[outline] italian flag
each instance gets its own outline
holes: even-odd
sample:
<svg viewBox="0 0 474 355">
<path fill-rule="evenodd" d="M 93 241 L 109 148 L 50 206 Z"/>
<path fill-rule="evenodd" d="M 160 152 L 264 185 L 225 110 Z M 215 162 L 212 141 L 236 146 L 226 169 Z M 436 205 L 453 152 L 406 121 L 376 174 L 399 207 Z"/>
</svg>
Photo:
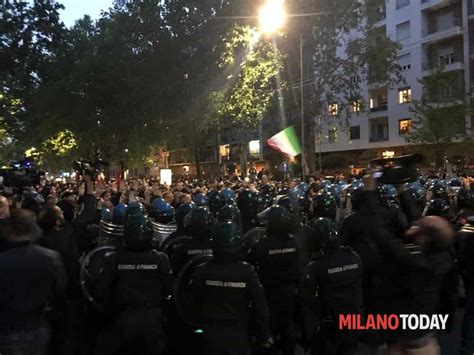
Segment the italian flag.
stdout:
<svg viewBox="0 0 474 355">
<path fill-rule="evenodd" d="M 290 157 L 293 157 L 301 153 L 301 147 L 297 137 L 293 126 L 291 126 L 286 128 L 282 131 L 267 140 L 267 142 L 273 149 L 277 150 L 286 155 Z"/>
</svg>

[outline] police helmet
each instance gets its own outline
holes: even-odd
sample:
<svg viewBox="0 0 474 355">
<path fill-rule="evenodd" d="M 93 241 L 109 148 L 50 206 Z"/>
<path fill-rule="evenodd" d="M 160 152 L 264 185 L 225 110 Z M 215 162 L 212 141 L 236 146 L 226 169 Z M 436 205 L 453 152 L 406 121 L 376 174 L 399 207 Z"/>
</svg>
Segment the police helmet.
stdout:
<svg viewBox="0 0 474 355">
<path fill-rule="evenodd" d="M 244 249 L 244 245 L 240 230 L 230 221 L 218 223 L 214 228 L 212 234 L 212 240 L 214 255 L 218 255 L 218 254 L 223 252 L 227 254 L 237 254 L 242 253 Z"/>
<path fill-rule="evenodd" d="M 178 228 L 183 228 L 184 226 L 184 219 L 187 214 L 196 206 L 194 203 L 187 203 L 180 205 L 176 210 L 175 217 Z"/>
<path fill-rule="evenodd" d="M 259 197 L 257 193 L 249 189 L 243 189 L 239 194 L 237 198 L 237 204 L 240 211 L 244 212 L 251 214 L 258 212 Z"/>
<path fill-rule="evenodd" d="M 307 182 L 302 182 L 298 185 L 298 189 L 304 193 L 306 193 L 306 192 L 309 188 L 309 184 L 305 183 Z"/>
<path fill-rule="evenodd" d="M 150 219 L 146 216 L 142 214 L 135 214 L 129 216 L 129 218 L 125 221 L 124 226 L 124 240 L 126 246 L 146 246 L 151 245 L 153 238 L 153 227 Z"/>
<path fill-rule="evenodd" d="M 202 193 L 197 193 L 192 198 L 194 203 L 198 206 L 206 206 L 209 204 L 209 200 L 208 196 Z"/>
<path fill-rule="evenodd" d="M 458 192 L 457 198 L 459 207 L 465 209 L 473 209 L 474 211 L 474 191 L 465 188 L 461 188 Z"/>
<path fill-rule="evenodd" d="M 211 212 L 207 208 L 199 206 L 192 209 L 184 218 L 184 227 L 191 227 L 205 225 L 210 225 L 214 223 L 214 218 Z"/>
<path fill-rule="evenodd" d="M 325 217 L 330 219 L 335 220 L 337 212 L 337 201 L 331 193 L 325 192 L 321 192 L 313 198 L 313 217 Z"/>
<path fill-rule="evenodd" d="M 290 233 L 293 224 L 290 212 L 287 208 L 278 205 L 270 207 L 266 215 L 267 224 L 267 228 L 266 230 L 268 235 L 282 235 Z"/>
<path fill-rule="evenodd" d="M 226 203 L 231 203 L 235 202 L 235 194 L 233 190 L 229 188 L 225 188 L 219 192 L 221 199 Z"/>
<path fill-rule="evenodd" d="M 226 205 L 222 207 L 220 211 L 217 214 L 217 218 L 218 222 L 235 221 L 237 221 L 240 217 L 240 213 L 237 207 L 233 205 L 227 204 Z"/>
<path fill-rule="evenodd" d="M 218 212 L 225 204 L 224 200 L 219 191 L 212 191 L 209 195 L 209 209 L 215 216 Z"/>
<path fill-rule="evenodd" d="M 175 211 L 173 207 L 168 203 L 167 203 L 163 205 L 160 205 L 159 209 L 155 210 L 154 213 L 154 218 L 156 222 L 163 224 L 167 224 L 171 223 L 174 219 L 175 215 Z"/>
<path fill-rule="evenodd" d="M 392 203 L 396 200 L 397 194 L 396 188 L 392 185 L 387 184 L 383 184 L 378 186 L 378 190 L 380 202 L 384 205 L 387 206 L 391 203 Z"/>
<path fill-rule="evenodd" d="M 101 220 L 109 222 L 112 222 L 113 220 L 113 215 L 110 209 L 106 208 L 102 207 L 104 208 L 101 208 Z"/>
<path fill-rule="evenodd" d="M 405 186 L 406 191 L 407 191 L 411 194 L 415 201 L 419 203 L 420 202 L 424 201 L 425 197 L 425 193 L 424 193 L 422 185 L 417 181 L 416 182 L 408 183 Z"/>
<path fill-rule="evenodd" d="M 432 199 L 445 198 L 447 197 L 447 194 L 446 190 L 447 188 L 447 184 L 445 180 L 436 180 L 431 186 L 429 189 L 431 193 L 431 197 Z"/>
<path fill-rule="evenodd" d="M 450 207 L 447 201 L 443 199 L 437 198 L 438 199 L 433 199 L 428 202 L 427 215 L 430 216 L 441 216 L 439 217 L 449 218 L 449 215 Z"/>
<path fill-rule="evenodd" d="M 123 224 L 124 219 L 127 206 L 126 204 L 120 203 L 113 208 L 113 223 L 116 224 L 120 225 Z"/>
<path fill-rule="evenodd" d="M 313 234 L 313 239 L 314 241 L 313 248 L 322 250 L 325 253 L 332 249 L 337 249 L 341 245 L 341 241 L 339 236 L 339 232 L 336 223 L 332 220 L 328 218 L 321 217 L 311 221 L 309 226 Z"/>
<path fill-rule="evenodd" d="M 133 202 L 128 205 L 126 209 L 124 218 L 126 220 L 132 216 L 134 215 L 141 214 L 146 214 L 146 211 L 144 207 L 141 203 L 137 202 Z"/>
</svg>

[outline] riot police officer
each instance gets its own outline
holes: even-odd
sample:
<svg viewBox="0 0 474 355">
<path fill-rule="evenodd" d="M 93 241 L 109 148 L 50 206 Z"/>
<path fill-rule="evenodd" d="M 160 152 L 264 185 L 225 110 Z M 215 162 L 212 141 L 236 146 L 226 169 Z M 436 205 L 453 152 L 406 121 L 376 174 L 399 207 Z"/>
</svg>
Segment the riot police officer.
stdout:
<svg viewBox="0 0 474 355">
<path fill-rule="evenodd" d="M 355 352 L 357 347 L 357 339 L 353 332 L 346 332 L 338 330 L 339 314 L 357 314 L 361 312 L 363 304 L 362 285 L 361 277 L 362 271 L 362 264 L 360 258 L 352 249 L 342 246 L 336 224 L 328 218 L 320 218 L 311 222 L 311 229 L 318 240 L 322 255 L 308 266 L 302 289 L 302 294 L 306 304 L 310 304 L 316 318 L 316 324 L 311 342 L 311 354 L 351 354 Z"/>
<path fill-rule="evenodd" d="M 232 222 L 228 221 L 217 225 L 213 233 L 213 243 L 214 255 L 212 261 L 197 267 L 191 279 L 191 284 L 196 305 L 195 314 L 197 322 L 203 327 L 203 345 L 202 354 L 211 355 L 241 355 L 250 353 L 249 334 L 248 325 L 252 314 L 257 326 L 257 340 L 260 345 L 269 346 L 271 342 L 268 325 L 268 309 L 263 288 L 252 266 L 242 261 L 243 243 L 238 230 Z"/>
<path fill-rule="evenodd" d="M 167 255 L 152 249 L 153 230 L 150 220 L 144 214 L 133 214 L 124 222 L 124 234 L 125 246 L 123 250 L 106 254 L 103 264 L 103 270 L 98 279 L 95 288 L 98 302 L 105 306 L 104 310 L 106 315 L 110 315 L 110 323 L 100 332 L 97 342 L 97 354 L 112 354 L 121 349 L 130 347 L 134 352 L 142 354 L 160 354 L 164 346 L 162 324 L 161 301 L 171 293 L 173 278 Z"/>
<path fill-rule="evenodd" d="M 279 335 L 281 349 L 284 355 L 294 354 L 296 343 L 296 334 L 294 321 L 297 292 L 302 273 L 301 251 L 295 238 L 290 234 L 292 225 L 290 212 L 282 206 L 272 206 L 267 214 L 267 225 L 265 237 L 260 239 L 251 249 L 248 256 L 249 262 L 255 266 L 260 279 L 265 289 L 270 311 L 270 326 L 274 338 Z"/>
<path fill-rule="evenodd" d="M 210 211 L 204 207 L 197 207 L 185 216 L 184 224 L 190 236 L 183 237 L 175 240 L 167 246 L 166 251 L 169 256 L 171 265 L 173 272 L 177 275 L 186 262 L 197 255 L 204 254 L 212 254 L 211 236 L 212 226 L 214 222 L 214 217 Z"/>
<path fill-rule="evenodd" d="M 258 194 L 250 189 L 243 189 L 239 194 L 237 198 L 237 204 L 240 211 L 241 211 L 243 227 L 244 232 L 248 231 L 248 230 L 257 225 L 256 221 L 256 217 L 259 211 L 259 207 Z"/>
</svg>

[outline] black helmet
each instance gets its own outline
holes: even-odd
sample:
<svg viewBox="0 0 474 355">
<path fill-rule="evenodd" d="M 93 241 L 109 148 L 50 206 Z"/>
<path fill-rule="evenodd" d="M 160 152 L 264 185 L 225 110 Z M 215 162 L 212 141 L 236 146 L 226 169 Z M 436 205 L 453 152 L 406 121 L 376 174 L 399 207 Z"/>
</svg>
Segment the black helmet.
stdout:
<svg viewBox="0 0 474 355">
<path fill-rule="evenodd" d="M 284 207 L 280 206 L 273 206 L 269 208 L 269 209 L 266 215 L 267 223 L 267 233 L 269 236 L 276 235 L 287 235 L 291 230 L 293 225 L 291 216 L 290 211 Z"/>
<path fill-rule="evenodd" d="M 321 192 L 313 198 L 313 217 L 319 218 L 320 217 L 331 218 L 329 219 L 335 220 L 337 212 L 337 202 L 331 193 L 325 192 Z"/>
<path fill-rule="evenodd" d="M 225 204 L 223 197 L 218 191 L 212 191 L 209 195 L 209 209 L 215 216 L 218 212 Z"/>
<path fill-rule="evenodd" d="M 214 218 L 212 214 L 207 208 L 200 206 L 197 207 L 192 209 L 191 212 L 186 215 L 184 219 L 184 224 L 187 228 L 189 226 L 202 225 L 209 225 L 213 223 L 214 223 Z"/>
<path fill-rule="evenodd" d="M 460 208 L 466 209 L 470 209 L 474 210 L 474 191 L 465 188 L 461 188 L 458 192 L 458 204 Z"/>
<path fill-rule="evenodd" d="M 284 196 L 280 198 L 279 198 L 277 203 L 278 205 L 286 208 L 287 210 L 291 212 L 294 206 L 293 200 L 288 196 Z"/>
<path fill-rule="evenodd" d="M 313 248 L 322 250 L 325 254 L 329 249 L 337 249 L 341 245 L 341 241 L 339 235 L 338 229 L 336 224 L 332 219 L 320 217 L 311 221 L 309 226 L 313 233 L 313 239 L 314 241 Z"/>
<path fill-rule="evenodd" d="M 241 236 L 240 231 L 231 221 L 227 221 L 217 224 L 213 230 L 212 235 L 212 240 L 214 255 L 217 256 L 221 253 L 234 255 L 242 253 L 244 249 L 244 245 L 243 240 Z"/>
<path fill-rule="evenodd" d="M 195 207 L 195 203 L 185 203 L 178 207 L 175 214 L 175 217 L 178 228 L 183 228 L 184 226 L 184 219 L 187 214 Z"/>
<path fill-rule="evenodd" d="M 276 196 L 276 189 L 273 185 L 267 184 L 260 188 L 260 191 L 263 196 L 267 196 L 272 197 L 272 198 Z"/>
<path fill-rule="evenodd" d="M 219 194 L 222 200 L 223 201 L 227 203 L 231 203 L 235 202 L 235 194 L 233 190 L 229 188 L 225 188 L 219 192 Z"/>
<path fill-rule="evenodd" d="M 130 215 L 124 223 L 124 241 L 127 246 L 150 246 L 153 239 L 153 227 L 151 222 L 149 218 L 142 214 L 134 214 Z"/>
<path fill-rule="evenodd" d="M 440 198 L 447 199 L 447 182 L 444 180 L 436 180 L 429 189 L 431 193 L 431 198 L 434 199 L 438 199 Z"/>
<path fill-rule="evenodd" d="M 137 214 L 142 215 L 146 214 L 146 211 L 144 207 L 141 203 L 137 202 L 133 202 L 135 203 L 130 203 L 126 208 L 124 217 L 124 221 L 125 221 L 132 216 Z"/>
<path fill-rule="evenodd" d="M 258 211 L 259 203 L 258 194 L 255 192 L 249 189 L 245 189 L 240 192 L 237 199 L 237 203 L 239 210 L 246 213 L 247 214 L 251 214 L 249 215 L 256 214 Z"/>
<path fill-rule="evenodd" d="M 239 220 L 240 218 L 240 213 L 237 207 L 233 205 L 227 204 L 217 213 L 217 218 L 218 222 L 234 221 L 234 222 Z"/>
<path fill-rule="evenodd" d="M 430 216 L 438 216 L 443 217 L 447 219 L 449 218 L 449 213 L 450 207 L 446 200 L 439 198 L 431 200 L 428 202 L 427 215 Z"/>
</svg>

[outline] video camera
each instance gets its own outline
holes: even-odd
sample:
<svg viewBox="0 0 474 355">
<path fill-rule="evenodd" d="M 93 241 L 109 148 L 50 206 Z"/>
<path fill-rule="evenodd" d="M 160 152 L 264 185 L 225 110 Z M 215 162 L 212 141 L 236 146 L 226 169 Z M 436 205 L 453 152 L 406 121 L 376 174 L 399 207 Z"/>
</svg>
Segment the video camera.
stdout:
<svg viewBox="0 0 474 355">
<path fill-rule="evenodd" d="M 86 175 L 91 176 L 93 180 L 95 180 L 100 172 L 103 172 L 105 167 L 108 166 L 108 163 L 102 160 L 91 161 L 83 160 L 79 160 L 77 161 L 73 161 L 72 166 L 74 170 L 78 173 L 82 175 Z"/>
<path fill-rule="evenodd" d="M 3 186 L 21 189 L 23 187 L 39 185 L 41 182 L 41 178 L 45 175 L 44 171 L 37 170 L 32 160 L 26 159 L 25 160 L 12 162 L 8 168 L 2 169 L 0 171 L 0 177 L 2 177 L 3 183 L 2 181 Z"/>
<path fill-rule="evenodd" d="M 384 184 L 402 184 L 416 181 L 419 174 L 415 167 L 415 166 L 423 161 L 422 155 L 418 154 L 411 154 L 388 158 L 374 159 L 370 161 L 370 167 L 378 170 L 375 174 L 378 179 Z"/>
</svg>

